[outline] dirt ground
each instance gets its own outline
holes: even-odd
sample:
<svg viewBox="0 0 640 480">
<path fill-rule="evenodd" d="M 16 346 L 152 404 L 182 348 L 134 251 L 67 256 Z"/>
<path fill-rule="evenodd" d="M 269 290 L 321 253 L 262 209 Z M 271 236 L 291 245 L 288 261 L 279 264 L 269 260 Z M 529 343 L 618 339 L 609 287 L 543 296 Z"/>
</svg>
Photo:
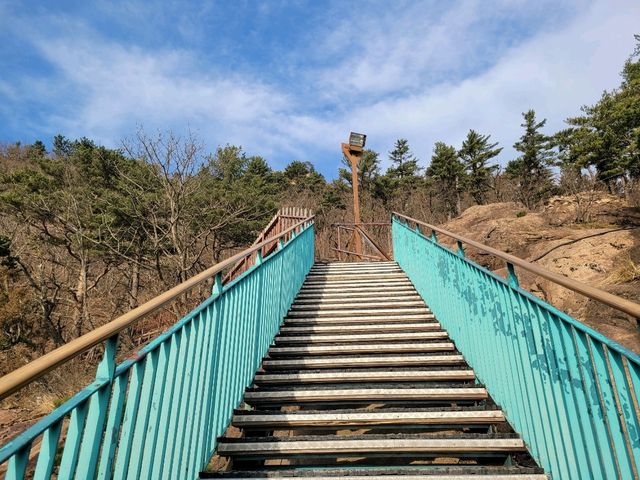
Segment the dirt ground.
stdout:
<svg viewBox="0 0 640 480">
<path fill-rule="evenodd" d="M 459 217 L 445 224 L 444 228 L 542 266 L 547 269 L 631 300 L 640 303 L 640 209 L 629 207 L 624 199 L 603 193 L 591 194 L 588 199 L 574 197 L 554 197 L 538 212 L 527 212 L 517 203 L 503 203 L 470 207 Z M 522 286 L 562 310 L 633 351 L 640 354 L 640 332 L 637 321 L 627 315 L 593 301 L 544 279 L 522 272 L 517 272 Z M 501 260 L 468 248 L 466 254 L 481 264 L 504 275 L 506 269 Z M 590 214 L 587 222 L 576 223 L 576 218 L 586 202 Z"/>
</svg>

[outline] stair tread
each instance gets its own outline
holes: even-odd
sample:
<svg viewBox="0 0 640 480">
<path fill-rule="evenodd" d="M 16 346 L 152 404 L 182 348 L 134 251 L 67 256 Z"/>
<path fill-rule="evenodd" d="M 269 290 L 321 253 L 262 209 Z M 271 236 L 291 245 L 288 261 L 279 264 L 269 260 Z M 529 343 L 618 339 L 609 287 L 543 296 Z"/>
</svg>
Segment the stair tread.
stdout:
<svg viewBox="0 0 640 480">
<path fill-rule="evenodd" d="M 548 480 L 547 476 L 542 473 L 542 469 L 535 467 L 457 465 L 441 466 L 435 465 L 384 467 L 380 466 L 364 468 L 355 465 L 348 468 L 331 467 L 318 469 L 319 468 L 289 469 L 244 471 L 215 473 L 209 472 L 203 472 L 200 478 L 233 478 L 239 480 L 244 478 L 257 480 L 261 479 L 278 480 L 282 479 L 319 480 L 333 479 L 356 480 L 419 480 L 423 479 L 436 480 L 486 480 L 498 478 L 502 480 Z"/>
<path fill-rule="evenodd" d="M 420 342 L 407 343 L 361 344 L 331 345 L 321 345 L 278 347 L 271 347 L 268 352 L 269 356 L 292 355 L 326 355 L 355 352 L 355 353 L 392 352 L 424 352 L 450 350 L 455 350 L 455 345 L 449 341 L 445 342 L 435 341 L 429 342 L 424 341 Z"/>
<path fill-rule="evenodd" d="M 371 435 L 338 436 L 330 435 L 281 437 L 252 437 L 236 439 L 226 438 L 220 439 L 218 450 L 221 455 L 264 454 L 270 455 L 295 454 L 322 454 L 338 457 L 348 454 L 403 452 L 418 453 L 475 453 L 488 452 L 492 453 L 525 451 L 524 441 L 517 435 L 503 434 L 482 435 L 478 434 L 463 434 L 442 436 L 432 435 L 428 436 L 407 434 L 395 435 Z"/>
<path fill-rule="evenodd" d="M 420 400 L 454 400 L 461 401 L 486 399 L 487 395 L 486 389 L 482 387 L 468 387 L 460 388 L 442 387 L 402 388 L 378 387 L 372 386 L 372 388 L 348 388 L 322 389 L 295 389 L 247 391 L 244 398 L 246 402 L 250 404 L 257 401 L 324 401 L 354 401 L 358 400 L 367 401 Z"/>
<path fill-rule="evenodd" d="M 302 372 L 291 374 L 257 374 L 254 380 L 257 383 L 294 383 L 298 382 L 303 383 L 332 383 L 340 381 L 345 382 L 364 382 L 387 381 L 399 382 L 414 381 L 459 380 L 471 380 L 475 379 L 473 370 L 445 370 L 439 371 L 425 371 L 421 372 L 409 371 L 401 372 L 397 371 L 387 372 L 352 372 L 334 373 L 330 372 L 314 373 L 306 373 Z"/>
<path fill-rule="evenodd" d="M 364 315 L 342 316 L 338 315 L 332 316 L 289 316 L 285 317 L 284 325 L 289 325 L 302 323 L 321 324 L 351 323 L 351 324 L 379 322 L 380 324 L 392 323 L 400 324 L 405 323 L 414 323 L 416 320 L 421 321 L 435 320 L 435 316 L 430 313 L 421 313 L 417 314 L 409 314 L 390 316 L 386 314 L 372 315 Z"/>
<path fill-rule="evenodd" d="M 287 315 L 291 317 L 298 316 L 312 317 L 315 315 L 329 316 L 334 315 L 366 315 L 371 314 L 380 315 L 384 314 L 389 315 L 400 315 L 406 313 L 412 314 L 421 313 L 431 313 L 431 310 L 422 303 L 418 305 L 407 307 L 399 307 L 393 308 L 381 307 L 345 309 L 339 308 L 325 308 L 319 309 L 315 312 L 310 312 L 290 310 Z"/>
<path fill-rule="evenodd" d="M 443 331 L 430 331 L 428 332 L 392 333 L 350 334 L 334 335 L 279 335 L 275 337 L 276 344 L 281 343 L 283 344 L 307 342 L 312 343 L 327 343 L 329 342 L 336 343 L 376 341 L 381 341 L 385 340 L 390 341 L 432 339 L 439 339 L 448 338 L 448 334 Z"/>
<path fill-rule="evenodd" d="M 291 310 L 321 310 L 344 309 L 361 309 L 363 305 L 366 305 L 367 309 L 384 308 L 393 308 L 426 307 L 425 303 L 421 300 L 417 300 L 413 299 L 409 300 L 396 300 L 372 301 L 370 299 L 367 301 L 364 300 L 359 302 L 349 301 L 338 302 L 332 301 L 323 301 L 311 303 L 303 303 L 295 302 L 292 306 Z"/>
<path fill-rule="evenodd" d="M 389 330 L 400 330 L 400 334 L 408 331 L 417 332 L 424 330 L 435 330 L 441 328 L 440 323 L 433 321 L 427 322 L 420 322 L 397 324 L 397 323 L 382 325 L 333 325 L 301 326 L 295 327 L 283 326 L 280 330 L 280 334 L 327 333 L 334 333 L 339 334 L 343 333 L 364 332 L 374 331 L 377 332 Z"/>
<path fill-rule="evenodd" d="M 312 365 L 316 366 L 327 365 L 332 365 L 351 366 L 358 365 L 367 367 L 380 366 L 387 366 L 394 363 L 405 366 L 414 365 L 436 364 L 461 363 L 465 362 L 462 356 L 458 354 L 450 355 L 420 355 L 390 356 L 379 355 L 369 356 L 360 355 L 355 357 L 326 357 L 295 359 L 269 359 L 263 361 L 263 367 L 292 366 L 298 366 L 300 367 Z"/>
<path fill-rule="evenodd" d="M 238 427 L 254 424 L 302 424 L 306 425 L 313 424 L 338 424 L 342 425 L 353 424 L 360 425 L 365 423 L 369 425 L 387 424 L 392 423 L 398 424 L 435 423 L 439 424 L 459 422 L 478 423 L 494 423 L 504 421 L 504 414 L 499 410 L 461 411 L 418 411 L 413 410 L 396 412 L 387 411 L 377 412 L 355 412 L 343 413 L 309 412 L 275 413 L 266 412 L 248 415 L 238 414 L 234 415 L 232 423 Z"/>
</svg>

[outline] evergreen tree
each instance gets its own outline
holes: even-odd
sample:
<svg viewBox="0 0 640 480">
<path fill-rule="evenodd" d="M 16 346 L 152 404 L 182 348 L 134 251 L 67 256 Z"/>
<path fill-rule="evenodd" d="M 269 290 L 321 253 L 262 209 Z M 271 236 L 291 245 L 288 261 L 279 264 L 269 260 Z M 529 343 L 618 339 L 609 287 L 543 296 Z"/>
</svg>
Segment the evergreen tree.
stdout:
<svg viewBox="0 0 640 480">
<path fill-rule="evenodd" d="M 427 170 L 426 174 L 434 183 L 436 189 L 440 191 L 442 201 L 443 201 L 448 219 L 460 214 L 461 206 L 461 194 L 463 190 L 464 180 L 464 166 L 460 161 L 455 148 L 442 142 L 436 142 L 430 165 Z"/>
<path fill-rule="evenodd" d="M 392 163 L 392 167 L 389 168 L 387 174 L 390 176 L 395 178 L 404 179 L 417 176 L 419 173 L 419 168 L 417 164 L 417 160 L 411 152 L 407 139 L 400 138 L 396 141 L 394 149 L 389 152 L 389 159 Z"/>
<path fill-rule="evenodd" d="M 605 181 L 611 190 L 616 180 L 620 178 L 640 178 L 640 104 L 640 35 L 635 35 L 638 45 L 635 51 L 625 63 L 621 74 L 622 80 L 620 87 L 610 92 L 605 92 L 595 105 L 582 107 L 583 115 L 567 119 L 570 128 L 559 132 L 556 136 L 563 163 L 572 164 L 578 169 L 594 166 L 600 180 Z"/>
<path fill-rule="evenodd" d="M 358 163 L 358 178 L 360 189 L 363 191 L 368 191 L 372 189 L 374 181 L 379 175 L 379 154 L 372 150 L 366 149 L 363 153 Z M 342 163 L 348 168 L 339 168 L 339 178 L 349 185 L 351 185 L 352 181 L 351 164 L 343 157 Z"/>
<path fill-rule="evenodd" d="M 490 135 L 482 135 L 473 130 L 470 130 L 458 153 L 463 162 L 467 176 L 466 180 L 469 192 L 476 202 L 481 205 L 486 203 L 486 194 L 490 187 L 491 173 L 498 168 L 496 164 L 490 165 L 487 163 L 502 151 L 502 147 L 497 148 L 498 142 L 490 143 Z"/>
<path fill-rule="evenodd" d="M 551 171 L 549 167 L 553 162 L 554 156 L 551 139 L 540 131 L 546 123 L 546 119 L 537 122 L 534 109 L 523 113 L 524 123 L 520 125 L 526 130 L 519 141 L 514 144 L 514 148 L 523 155 L 509 162 L 505 171 L 517 184 L 517 194 L 522 203 L 528 208 L 534 208 L 552 190 Z"/>
</svg>

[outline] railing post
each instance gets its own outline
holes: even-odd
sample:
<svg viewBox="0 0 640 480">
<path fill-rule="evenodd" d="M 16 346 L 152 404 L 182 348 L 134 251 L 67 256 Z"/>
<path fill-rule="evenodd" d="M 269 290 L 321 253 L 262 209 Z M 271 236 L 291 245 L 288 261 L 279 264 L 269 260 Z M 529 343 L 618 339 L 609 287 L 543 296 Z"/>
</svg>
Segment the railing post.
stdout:
<svg viewBox="0 0 640 480">
<path fill-rule="evenodd" d="M 95 382 L 109 382 L 94 394 L 89 403 L 85 427 L 82 433 L 82 439 L 79 445 L 79 452 L 77 456 L 77 464 L 75 475 L 79 478 L 91 478 L 95 477 L 103 437 L 102 433 L 104 429 L 108 414 L 116 365 L 116 357 L 118 346 L 119 334 L 115 334 L 106 340 L 103 357 L 96 370 Z"/>
<path fill-rule="evenodd" d="M 222 275 L 221 273 L 217 273 L 214 278 L 214 280 L 212 288 L 212 295 L 218 295 L 222 293 L 223 286 L 222 283 Z"/>
<path fill-rule="evenodd" d="M 458 240 L 457 243 L 458 251 L 457 249 L 457 254 L 461 257 L 465 257 L 465 253 L 464 248 L 462 241 Z"/>
<path fill-rule="evenodd" d="M 519 281 L 516 274 L 515 269 L 513 264 L 508 262 L 507 264 L 507 268 L 508 272 L 507 279 L 510 286 L 515 287 L 519 287 Z"/>
<path fill-rule="evenodd" d="M 435 230 L 432 230 L 431 236 L 431 240 L 435 243 L 438 243 L 438 239 L 437 234 Z"/>
</svg>

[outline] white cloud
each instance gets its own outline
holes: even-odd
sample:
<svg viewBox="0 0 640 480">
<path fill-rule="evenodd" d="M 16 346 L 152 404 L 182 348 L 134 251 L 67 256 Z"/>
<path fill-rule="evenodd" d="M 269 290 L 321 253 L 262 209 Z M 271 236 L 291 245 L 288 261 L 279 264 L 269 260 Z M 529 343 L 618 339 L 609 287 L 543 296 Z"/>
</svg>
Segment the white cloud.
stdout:
<svg viewBox="0 0 640 480">
<path fill-rule="evenodd" d="M 383 1 L 368 15 L 362 13 L 358 30 L 352 28 L 353 16 L 334 23 L 330 18 L 309 34 L 310 44 L 293 47 L 284 61 L 284 71 L 291 71 L 289 83 L 271 84 L 261 70 L 241 74 L 222 64 L 202 63 L 198 51 L 181 48 L 149 49 L 102 37 L 80 20 L 62 16 L 11 22 L 16 33 L 25 37 L 56 70 L 52 76 L 25 78 L 20 85 L 0 81 L 0 95 L 13 99 L 13 106 L 23 98 L 34 96 L 51 111 L 42 130 L 74 137 L 85 135 L 114 147 L 141 124 L 148 128 L 184 130 L 188 126 L 201 136 L 210 149 L 225 142 L 243 145 L 249 152 L 266 156 L 278 167 L 295 158 L 314 160 L 320 169 L 332 176 L 339 163 L 339 144 L 351 130 L 367 132 L 370 146 L 385 155 L 397 137 L 406 137 L 425 166 L 434 142 L 440 139 L 458 146 L 469 127 L 491 135 L 505 147 L 503 162 L 513 157 L 511 146 L 520 134 L 521 112 L 533 107 L 549 120 L 548 132 L 560 129 L 565 118 L 578 112 L 582 104 L 595 102 L 603 89 L 611 89 L 619 83 L 618 72 L 633 47 L 633 37 L 640 23 L 640 5 L 633 0 L 565 1 L 563 14 L 557 13 L 552 1 L 531 2 L 463 0 L 449 7 L 434 10 L 433 4 L 409 3 L 392 10 Z M 547 22 L 526 39 L 507 30 L 543 18 Z M 333 18 L 340 10 L 341 3 L 329 13 Z"/>
<path fill-rule="evenodd" d="M 224 72 L 207 72 L 200 68 L 190 53 L 178 50 L 147 52 L 85 37 L 80 42 L 67 39 L 38 42 L 38 46 L 46 59 L 58 69 L 65 80 L 64 88 L 71 97 L 80 97 L 80 106 L 73 115 L 60 118 L 61 126 L 72 134 L 80 134 L 112 139 L 122 133 L 123 127 L 138 123 L 156 126 L 171 126 L 192 123 L 196 126 L 206 125 L 208 129 L 214 127 L 224 132 L 236 126 L 252 122 L 263 122 L 276 112 L 287 107 L 289 101 L 286 95 L 258 81 L 254 81 Z"/>
<path fill-rule="evenodd" d="M 506 147 L 501 158 L 504 163 L 515 155 L 511 147 L 520 134 L 521 112 L 534 108 L 540 117 L 548 118 L 547 129 L 549 133 L 561 128 L 566 117 L 577 114 L 581 105 L 595 102 L 603 90 L 612 88 L 619 84 L 619 72 L 624 61 L 633 49 L 633 34 L 637 33 L 640 17 L 640 4 L 630 1 L 595 2 L 563 28 L 544 32 L 509 50 L 487 71 L 455 83 L 445 82 L 403 95 L 390 95 L 370 105 L 361 102 L 339 120 L 331 119 L 326 121 L 333 131 L 338 124 L 345 133 L 350 128 L 367 132 L 371 147 L 386 152 L 397 137 L 407 137 L 415 152 L 426 166 L 434 142 L 440 140 L 459 145 L 470 127 L 489 134 Z"/>
</svg>

